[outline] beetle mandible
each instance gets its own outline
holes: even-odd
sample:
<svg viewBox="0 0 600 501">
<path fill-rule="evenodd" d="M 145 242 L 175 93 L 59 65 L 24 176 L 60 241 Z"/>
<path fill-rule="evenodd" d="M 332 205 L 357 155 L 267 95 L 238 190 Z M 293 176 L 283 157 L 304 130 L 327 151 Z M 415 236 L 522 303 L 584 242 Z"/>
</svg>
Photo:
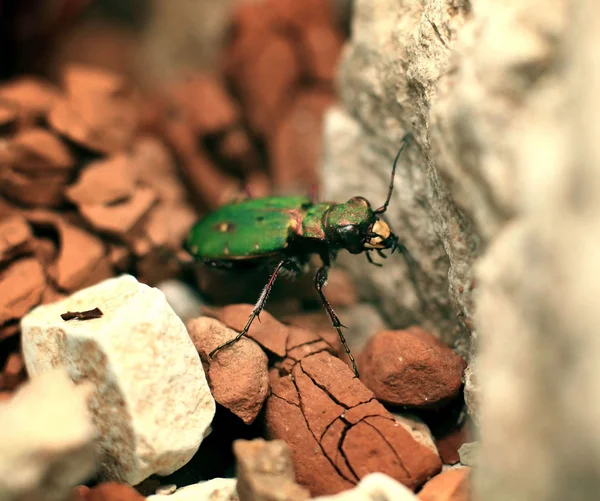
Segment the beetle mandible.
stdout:
<svg viewBox="0 0 600 501">
<path fill-rule="evenodd" d="M 391 249 L 390 255 L 397 249 L 408 257 L 408 250 L 402 245 L 385 220 L 379 217 L 386 212 L 392 195 L 397 162 L 409 139 L 409 133 L 404 138 L 394 161 L 387 197 L 383 205 L 374 211 L 364 197 L 356 196 L 344 203 L 314 203 L 310 198 L 302 196 L 275 196 L 245 200 L 223 206 L 208 214 L 193 226 L 185 243 L 186 250 L 197 260 L 216 268 L 234 269 L 239 262 L 276 263 L 274 270 L 262 291 L 243 330 L 232 339 L 214 349 L 209 355 L 211 359 L 216 352 L 234 343 L 247 333 L 254 319 L 260 315 L 278 275 L 284 270 L 298 274 L 307 265 L 312 254 L 318 254 L 322 262 L 314 278 L 315 287 L 346 352 L 351 361 L 355 375 L 359 377 L 355 361 L 342 332 L 343 325 L 323 293 L 323 288 L 327 281 L 328 271 L 339 250 L 344 249 L 353 254 L 365 253 L 370 263 L 381 266 L 372 260 L 370 253 L 374 251 L 384 258 L 383 249 Z"/>
</svg>

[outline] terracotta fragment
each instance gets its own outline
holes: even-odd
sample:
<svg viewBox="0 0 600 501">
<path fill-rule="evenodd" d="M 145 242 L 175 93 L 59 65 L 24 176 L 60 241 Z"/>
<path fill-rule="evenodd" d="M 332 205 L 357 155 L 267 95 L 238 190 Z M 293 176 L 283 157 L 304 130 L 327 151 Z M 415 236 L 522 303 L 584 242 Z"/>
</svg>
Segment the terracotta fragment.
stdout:
<svg viewBox="0 0 600 501">
<path fill-rule="evenodd" d="M 55 170 L 37 170 L 36 172 L 26 171 L 20 168 L 7 166 L 0 171 L 0 191 L 4 197 L 21 205 L 52 208 L 60 206 L 64 201 L 63 191 L 65 186 L 70 179 L 71 173 L 67 171 Z"/>
<path fill-rule="evenodd" d="M 106 159 L 92 162 L 86 165 L 76 182 L 66 189 L 66 196 L 77 205 L 112 204 L 130 198 L 135 192 L 135 174 L 131 158 L 125 154 L 118 154 Z"/>
<path fill-rule="evenodd" d="M 473 439 L 470 429 L 469 421 L 467 420 L 460 426 L 458 426 L 439 437 L 436 436 L 435 443 L 444 464 L 450 465 L 454 465 L 460 462 L 459 448 L 465 443 L 471 442 Z"/>
<path fill-rule="evenodd" d="M 217 146 L 217 152 L 228 168 L 246 174 L 256 171 L 260 168 L 260 161 L 248 134 L 242 126 L 238 125 L 227 130 L 221 137 Z M 255 178 L 252 182 L 256 184 L 258 180 Z M 253 192 L 252 196 L 257 197 Z"/>
<path fill-rule="evenodd" d="M 122 236 L 131 231 L 134 226 L 147 214 L 155 202 L 156 198 L 154 191 L 150 188 L 139 186 L 134 192 L 133 196 L 122 202 L 107 206 L 101 205 L 84 204 L 79 206 L 81 215 L 96 229 L 113 233 Z"/>
<path fill-rule="evenodd" d="M 453 468 L 441 473 L 429 480 L 417 496 L 420 501 L 469 501 L 471 498 L 471 489 L 469 483 L 471 468 L 467 467 Z"/>
<path fill-rule="evenodd" d="M 261 45 L 239 69 L 235 78 L 238 91 L 242 100 L 249 124 L 256 133 L 267 137 L 276 129 L 283 110 L 291 100 L 293 88 L 300 77 L 300 65 L 293 47 L 289 40 L 285 37 L 276 33 L 266 33 L 261 41 Z"/>
<path fill-rule="evenodd" d="M 184 181 L 190 185 L 190 192 L 193 196 L 197 206 L 203 206 L 209 209 L 213 209 L 231 200 L 232 195 L 240 184 L 235 178 L 224 173 L 213 164 L 204 151 L 199 148 L 197 139 L 189 123 L 179 117 L 178 119 L 167 120 L 164 126 L 164 133 L 168 142 L 181 160 L 181 168 Z"/>
<path fill-rule="evenodd" d="M 137 181 L 153 188 L 161 202 L 171 202 L 181 204 L 187 202 L 188 196 L 172 156 L 165 144 L 156 137 L 148 136 L 142 136 L 136 139 L 131 156 L 131 169 L 135 173 Z"/>
<path fill-rule="evenodd" d="M 64 72 L 63 78 L 67 89 L 68 97 L 55 102 L 48 116 L 49 123 L 57 131 L 85 147 L 101 153 L 115 153 L 129 147 L 137 130 L 138 112 L 135 100 L 124 79 L 107 71 L 81 66 L 68 66 Z"/>
<path fill-rule="evenodd" d="M 28 218 L 34 225 L 52 227 L 57 234 L 60 244 L 58 255 L 48 266 L 48 273 L 60 288 L 67 291 L 74 291 L 98 279 L 108 278 L 114 274 L 112 267 L 101 265 L 106 253 L 104 245 L 100 239 L 84 230 L 66 222 L 56 214 L 37 211 L 27 214 Z"/>
<path fill-rule="evenodd" d="M 13 215 L 0 219 L 0 262 L 4 262 L 25 251 L 31 247 L 32 234 L 31 229 L 24 217 L 20 215 Z"/>
<path fill-rule="evenodd" d="M 5 101 L 15 106 L 21 114 L 33 118 L 37 118 L 46 115 L 60 96 L 60 91 L 55 87 L 49 83 L 41 80 L 34 77 L 26 76 L 7 82 L 0 86 L 0 100 Z"/>
<path fill-rule="evenodd" d="M 15 160 L 15 166 L 24 171 L 31 169 L 37 169 L 41 170 L 52 169 L 65 169 L 69 170 L 73 168 L 76 160 L 66 145 L 57 137 L 49 131 L 38 127 L 21 130 L 9 143 L 8 148 L 14 150 Z"/>
<path fill-rule="evenodd" d="M 272 15 L 270 19 L 271 25 L 275 28 L 290 28 L 296 31 L 303 31 L 308 26 L 328 26 L 335 27 L 335 21 L 331 3 L 327 0 L 305 0 L 301 2 L 282 2 L 275 0 L 266 0 L 267 9 L 272 10 Z"/>
<path fill-rule="evenodd" d="M 344 39 L 341 33 L 331 24 L 307 24 L 300 34 L 302 59 L 305 66 L 306 73 L 316 80 L 330 84 L 333 84 L 336 74 L 338 61 L 340 57 Z"/>
<path fill-rule="evenodd" d="M 100 68 L 95 66 L 75 64 L 71 63 L 63 68 L 62 78 L 66 92 L 70 97 L 86 96 L 90 94 L 101 94 L 111 96 L 127 95 L 130 91 L 128 83 L 124 77 L 115 73 Z"/>
<path fill-rule="evenodd" d="M 13 262 L 5 269 L 0 274 L 0 325 L 10 320 L 19 318 L 40 302 L 46 284 L 46 280 L 40 263 L 34 258 L 23 258 Z"/>
<path fill-rule="evenodd" d="M 8 105 L 0 103 L 0 131 L 3 135 L 7 135 L 14 134 L 17 128 L 17 122 L 19 117 L 17 109 Z"/>
<path fill-rule="evenodd" d="M 86 491 L 77 493 L 86 501 L 144 501 L 145 497 L 140 494 L 131 486 L 114 482 L 104 482 Z"/>
<path fill-rule="evenodd" d="M 375 394 L 381 401 L 396 405 L 412 407 L 433 407 L 443 405 L 458 394 L 462 385 L 462 373 L 466 366 L 465 361 L 431 334 L 417 326 L 405 330 L 383 331 L 372 337 L 361 354 L 358 362 L 362 380 Z"/>
</svg>

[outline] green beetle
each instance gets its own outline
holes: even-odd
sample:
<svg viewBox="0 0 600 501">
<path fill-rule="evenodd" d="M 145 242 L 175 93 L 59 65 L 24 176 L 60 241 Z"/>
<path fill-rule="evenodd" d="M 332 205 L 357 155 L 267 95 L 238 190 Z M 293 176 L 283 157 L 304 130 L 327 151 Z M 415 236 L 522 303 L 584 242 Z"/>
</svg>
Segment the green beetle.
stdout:
<svg viewBox="0 0 600 501">
<path fill-rule="evenodd" d="M 384 258 L 383 249 L 398 250 L 408 257 L 408 252 L 382 218 L 378 217 L 386 212 L 392 194 L 397 161 L 408 142 L 409 135 L 405 135 L 394 162 L 387 198 L 381 207 L 374 210 L 365 198 L 358 196 L 352 198 L 345 203 L 314 203 L 310 198 L 302 196 L 277 196 L 247 200 L 223 206 L 208 214 L 194 225 L 183 247 L 197 260 L 215 268 L 230 269 L 249 264 L 275 267 L 267 284 L 263 289 L 243 330 L 234 338 L 219 346 L 210 353 L 211 358 L 219 350 L 235 342 L 247 333 L 252 323 L 263 309 L 277 276 L 284 270 L 295 274 L 306 270 L 311 254 L 319 254 L 322 264 L 315 276 L 314 283 L 321 300 L 352 364 L 355 375 L 359 377 L 355 361 L 341 330 L 343 326 L 323 293 L 323 288 L 327 281 L 328 271 L 339 250 L 344 249 L 353 254 L 365 252 L 370 263 L 380 266 L 372 260 L 370 253 L 375 251 Z"/>
</svg>

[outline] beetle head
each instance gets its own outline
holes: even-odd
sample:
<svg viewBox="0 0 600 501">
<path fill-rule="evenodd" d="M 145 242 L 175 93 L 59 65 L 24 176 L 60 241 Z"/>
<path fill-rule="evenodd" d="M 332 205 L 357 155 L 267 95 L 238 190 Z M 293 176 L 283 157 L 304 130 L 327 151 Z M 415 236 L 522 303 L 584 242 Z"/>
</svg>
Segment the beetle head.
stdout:
<svg viewBox="0 0 600 501">
<path fill-rule="evenodd" d="M 387 222 L 381 217 L 386 212 L 392 196 L 395 175 L 398 159 L 408 143 L 412 135 L 406 134 L 394 160 L 392 169 L 391 178 L 386 199 L 383 205 L 374 211 L 367 200 L 362 197 L 354 197 L 345 203 L 332 206 L 326 213 L 324 220 L 325 232 L 328 240 L 354 254 L 360 253 L 364 251 L 390 249 L 392 254 L 399 244 L 397 236 L 391 231 Z"/>
<path fill-rule="evenodd" d="M 366 250 L 377 249 L 390 249 L 394 250 L 397 246 L 398 239 L 391 231 L 387 223 L 377 216 L 366 199 L 362 197 L 353 197 L 345 203 L 332 206 L 326 213 L 324 223 L 326 235 L 329 241 L 353 254 L 358 254 Z"/>
</svg>

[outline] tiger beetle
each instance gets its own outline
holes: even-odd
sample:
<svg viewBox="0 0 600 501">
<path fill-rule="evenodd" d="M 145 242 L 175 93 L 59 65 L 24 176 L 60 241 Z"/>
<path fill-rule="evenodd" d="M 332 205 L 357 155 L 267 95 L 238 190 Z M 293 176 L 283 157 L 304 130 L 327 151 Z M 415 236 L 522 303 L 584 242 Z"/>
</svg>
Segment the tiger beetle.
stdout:
<svg viewBox="0 0 600 501">
<path fill-rule="evenodd" d="M 375 251 L 383 258 L 387 257 L 381 250 L 390 249 L 392 254 L 397 248 L 406 258 L 410 256 L 384 219 L 378 217 L 386 212 L 392 195 L 397 162 L 409 139 L 408 133 L 404 138 L 393 163 L 387 198 L 382 206 L 374 211 L 366 198 L 359 196 L 352 197 L 345 203 L 315 202 L 305 196 L 274 196 L 240 201 L 223 206 L 208 214 L 193 226 L 184 245 L 185 249 L 197 260 L 214 268 L 233 270 L 240 266 L 254 265 L 275 267 L 270 278 L 260 294 L 244 328 L 237 336 L 214 349 L 209 355 L 211 359 L 216 352 L 234 343 L 247 333 L 254 319 L 261 314 L 278 274 L 285 271 L 294 275 L 306 271 L 311 254 L 318 254 L 322 262 L 314 278 L 314 285 L 347 354 L 352 363 L 355 376 L 359 377 L 355 361 L 342 332 L 343 325 L 323 293 L 323 288 L 327 281 L 328 271 L 339 250 L 344 249 L 353 254 L 365 253 L 369 263 L 380 266 L 372 260 L 371 252 Z"/>
</svg>

